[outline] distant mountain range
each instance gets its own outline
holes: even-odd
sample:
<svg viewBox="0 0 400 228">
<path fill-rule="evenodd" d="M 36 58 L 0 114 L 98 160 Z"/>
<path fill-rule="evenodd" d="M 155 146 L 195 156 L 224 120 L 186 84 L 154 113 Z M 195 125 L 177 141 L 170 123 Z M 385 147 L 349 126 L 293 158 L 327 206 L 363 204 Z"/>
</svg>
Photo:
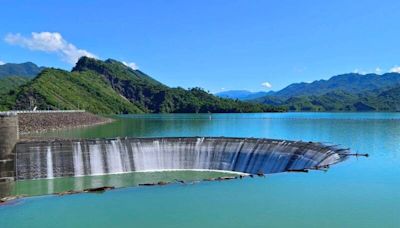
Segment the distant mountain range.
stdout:
<svg viewBox="0 0 400 228">
<path fill-rule="evenodd" d="M 0 66 L 0 79 L 3 78 L 11 76 L 18 76 L 23 77 L 32 78 L 38 75 L 45 67 L 39 67 L 35 64 L 31 62 L 27 62 L 25 63 L 18 64 L 12 63 L 8 63 L 1 65 Z"/>
<path fill-rule="evenodd" d="M 221 92 L 214 95 L 210 94 L 199 88 L 186 89 L 169 87 L 139 70 L 134 70 L 115 60 L 109 59 L 105 61 L 82 57 L 71 72 L 58 69 L 41 67 L 29 62 L 21 64 L 5 64 L 0 66 L 0 110 L 19 109 L 31 109 L 35 107 L 42 109 L 86 109 L 94 113 L 110 114 L 115 113 L 193 113 L 258 112 L 281 111 L 285 110 L 294 111 L 400 111 L 400 73 L 372 74 L 364 75 L 353 73 L 339 75 L 326 80 L 320 80 L 309 83 L 294 83 L 279 91 L 261 92 L 252 92 L 244 90 L 234 90 Z"/>
<path fill-rule="evenodd" d="M 328 80 L 320 80 L 309 83 L 295 83 L 290 85 L 283 89 L 272 94 L 257 98 L 252 100 L 252 102 L 267 104 L 278 106 L 286 106 L 291 111 L 400 111 L 400 73 L 387 73 L 382 75 L 374 74 L 363 75 L 354 73 L 333 76 Z"/>
<path fill-rule="evenodd" d="M 269 95 L 270 95 L 274 92 L 262 92 L 264 91 L 257 92 L 253 92 L 245 90 L 227 90 L 229 91 L 225 91 L 217 93 L 215 95 L 222 98 L 236 99 L 241 100 L 250 100 L 255 99 Z"/>
<path fill-rule="evenodd" d="M 139 70 L 134 70 L 118 61 L 110 59 L 103 61 L 85 57 L 81 57 L 71 72 L 52 68 L 43 69 L 37 76 L 28 82 L 14 83 L 12 88 L 9 87 L 8 92 L 0 96 L 0 110 L 19 109 L 31 109 L 35 107 L 42 109 L 85 109 L 91 112 L 104 114 L 127 113 L 197 113 L 254 112 L 282 111 L 284 109 L 265 105 L 220 98 L 206 92 L 198 87 L 187 90 L 182 88 L 170 88 Z"/>
<path fill-rule="evenodd" d="M 244 101 L 247 100 L 251 100 L 266 96 L 270 93 L 266 92 L 261 92 L 263 91 L 257 92 L 253 92 L 246 90 L 229 90 L 221 92 L 215 94 L 215 96 L 221 97 L 223 98 L 236 99 Z"/>
</svg>

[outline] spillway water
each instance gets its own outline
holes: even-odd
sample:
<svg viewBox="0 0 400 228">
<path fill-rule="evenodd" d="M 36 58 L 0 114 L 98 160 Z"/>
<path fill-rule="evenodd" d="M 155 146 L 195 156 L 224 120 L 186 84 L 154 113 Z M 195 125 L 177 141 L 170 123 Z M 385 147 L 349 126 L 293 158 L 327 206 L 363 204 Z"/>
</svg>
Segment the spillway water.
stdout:
<svg viewBox="0 0 400 228">
<path fill-rule="evenodd" d="M 127 173 L 135 171 L 174 170 L 217 170 L 230 171 L 253 174 L 261 173 L 265 174 L 276 173 L 294 170 L 315 169 L 339 162 L 346 158 L 348 151 L 318 143 L 263 139 L 245 138 L 200 137 L 177 138 L 134 138 L 94 140 L 65 140 L 44 142 L 25 142 L 17 144 L 16 151 L 16 171 L 18 180 L 74 176 L 114 174 L 121 173 Z"/>
<path fill-rule="evenodd" d="M 47 165 L 47 170 L 46 175 L 47 173 L 47 178 L 51 178 L 50 179 L 54 177 L 53 170 L 54 170 L 52 158 L 52 151 L 50 146 L 48 146 L 47 149 L 47 159 L 46 157 L 47 162 L 46 167 Z"/>
</svg>

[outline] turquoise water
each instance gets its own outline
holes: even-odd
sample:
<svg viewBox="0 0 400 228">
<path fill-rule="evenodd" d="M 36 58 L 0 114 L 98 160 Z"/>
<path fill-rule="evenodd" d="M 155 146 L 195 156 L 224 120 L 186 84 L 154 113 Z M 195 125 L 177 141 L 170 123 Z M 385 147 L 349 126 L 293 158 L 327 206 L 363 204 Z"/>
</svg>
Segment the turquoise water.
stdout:
<svg viewBox="0 0 400 228">
<path fill-rule="evenodd" d="M 45 136 L 69 137 L 164 136 L 224 136 L 277 138 L 332 143 L 351 148 L 354 152 L 369 153 L 369 158 L 350 159 L 331 168 L 328 172 L 294 173 L 277 174 L 264 178 L 249 178 L 224 182 L 204 182 L 193 185 L 175 185 L 145 188 L 126 188 L 110 191 L 103 194 L 82 194 L 59 197 L 52 196 L 34 197 L 21 200 L 11 205 L 0 207 L 0 227 L 202 227 L 400 227 L 400 113 L 277 113 L 273 114 L 159 115 L 143 115 L 121 116 L 115 123 L 91 128 L 49 133 Z"/>
</svg>

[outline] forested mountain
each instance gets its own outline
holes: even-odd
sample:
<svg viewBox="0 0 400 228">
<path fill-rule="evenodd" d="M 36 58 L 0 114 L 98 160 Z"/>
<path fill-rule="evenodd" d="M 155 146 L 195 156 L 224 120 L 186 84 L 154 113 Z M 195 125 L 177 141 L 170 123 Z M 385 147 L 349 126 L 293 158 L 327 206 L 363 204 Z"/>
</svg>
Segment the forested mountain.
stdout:
<svg viewBox="0 0 400 228">
<path fill-rule="evenodd" d="M 351 73 L 335 76 L 327 80 L 321 80 L 310 83 L 298 83 L 292 84 L 281 90 L 273 94 L 252 100 L 257 103 L 261 103 L 273 105 L 281 105 L 285 106 L 292 111 L 400 111 L 400 74 L 396 73 L 387 73 L 382 75 L 372 74 L 363 75 Z"/>
<path fill-rule="evenodd" d="M 11 108 L 15 103 L 16 90 L 21 86 L 29 81 L 30 79 L 24 77 L 14 76 L 10 76 L 8 77 L 0 78 L 0 110 L 8 110 L 10 106 Z"/>
<path fill-rule="evenodd" d="M 8 77 L 0 78 L 0 94 L 7 94 L 9 91 L 17 89 L 17 88 L 26 83 L 30 80 L 30 79 L 23 77 L 15 76 L 12 76 Z"/>
<path fill-rule="evenodd" d="M 344 74 L 332 77 L 327 80 L 320 80 L 309 83 L 295 83 L 288 86 L 281 90 L 274 93 L 274 96 L 282 98 L 288 98 L 297 96 L 320 95 L 326 94 L 326 93 L 339 90 L 353 94 L 368 91 L 385 88 L 389 88 L 395 86 L 400 86 L 400 74 L 396 73 L 387 73 L 382 75 L 374 74 L 368 74 L 364 75 L 355 73 L 351 73 L 347 74 Z"/>
<path fill-rule="evenodd" d="M 31 62 L 27 62 L 25 63 L 18 64 L 12 63 L 8 63 L 1 65 L 0 66 L 0 78 L 2 78 L 12 76 L 16 76 L 32 78 L 38 75 L 44 68 L 45 67 L 39 67 L 35 64 Z"/>
<path fill-rule="evenodd" d="M 31 109 L 35 107 L 42 109 L 86 109 L 92 112 L 105 114 L 122 113 L 200 113 L 211 112 L 215 113 L 236 112 L 262 112 L 287 110 L 294 111 L 400 111 L 400 73 L 387 73 L 382 75 L 372 74 L 363 75 L 352 73 L 335 76 L 327 80 L 320 80 L 309 83 L 294 83 L 279 91 L 253 93 L 245 90 L 227 91 L 219 93 L 215 96 L 199 88 L 186 89 L 169 87 L 139 70 L 134 70 L 118 61 L 110 59 L 103 61 L 90 58 L 82 57 L 77 63 L 71 72 L 58 69 L 38 67 L 34 63 L 14 64 L 7 64 L 0 66 L 0 76 L 4 75 L 0 80 L 0 110 L 19 109 Z M 25 75 L 31 78 L 17 76 L 4 76 L 11 73 L 17 75 Z M 35 73 L 39 73 L 37 77 L 30 80 Z M 251 103 L 243 102 L 250 99 Z"/>
<path fill-rule="evenodd" d="M 256 112 L 279 111 L 283 109 L 261 104 L 256 104 L 219 98 L 199 88 L 193 88 L 188 90 L 181 88 L 171 88 L 159 82 L 153 78 L 138 70 L 134 70 L 115 60 L 110 59 L 103 61 L 86 57 L 82 57 L 71 72 L 57 69 L 48 68 L 44 70 L 35 78 L 26 84 L 11 92 L 0 100 L 0 104 L 3 103 L 3 109 L 31 109 L 35 107 L 42 109 L 85 109 L 94 113 L 110 114 L 117 113 L 201 113 L 210 112 L 214 113 L 235 112 Z"/>
</svg>

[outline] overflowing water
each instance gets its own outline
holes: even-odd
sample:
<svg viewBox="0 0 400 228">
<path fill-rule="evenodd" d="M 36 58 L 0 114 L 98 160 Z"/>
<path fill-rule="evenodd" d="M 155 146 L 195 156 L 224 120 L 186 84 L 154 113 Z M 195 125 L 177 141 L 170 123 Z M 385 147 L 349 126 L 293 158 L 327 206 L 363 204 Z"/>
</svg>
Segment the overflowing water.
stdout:
<svg viewBox="0 0 400 228">
<path fill-rule="evenodd" d="M 47 159 L 46 167 L 47 165 L 47 170 L 46 175 L 48 179 L 52 179 L 54 176 L 53 171 L 54 167 L 53 166 L 52 151 L 50 146 L 47 147 L 47 153 L 46 151 L 47 156 L 46 161 Z"/>
<path fill-rule="evenodd" d="M 135 138 L 92 140 L 66 140 L 18 143 L 16 147 L 16 164 L 17 180 L 28 179 L 50 178 L 68 176 L 96 175 L 126 173 L 136 171 L 165 170 L 215 170 L 230 171 L 253 174 L 264 174 L 320 168 L 339 162 L 346 158 L 347 150 L 342 150 L 318 143 L 263 139 L 237 138 L 214 138 L 193 137 L 189 138 Z"/>
<path fill-rule="evenodd" d="M 73 162 L 74 172 L 75 176 L 80 176 L 84 175 L 84 166 L 83 162 L 82 151 L 80 142 L 76 142 L 78 143 L 75 143 L 75 147 L 73 150 Z"/>
</svg>

